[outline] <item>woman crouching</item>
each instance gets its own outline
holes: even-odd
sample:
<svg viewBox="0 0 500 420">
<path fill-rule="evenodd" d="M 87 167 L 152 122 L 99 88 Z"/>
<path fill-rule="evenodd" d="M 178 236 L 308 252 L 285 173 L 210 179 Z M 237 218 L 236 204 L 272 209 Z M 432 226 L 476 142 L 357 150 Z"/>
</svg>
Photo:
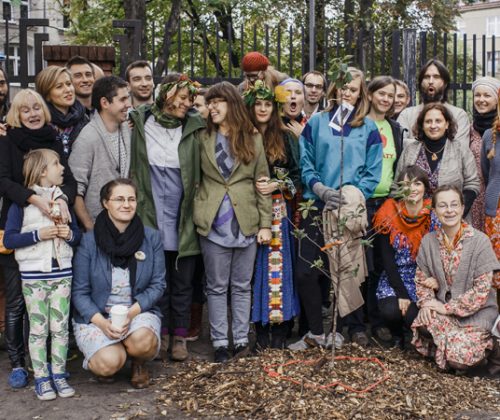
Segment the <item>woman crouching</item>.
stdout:
<svg viewBox="0 0 500 420">
<path fill-rule="evenodd" d="M 498 312 L 492 285 L 493 272 L 500 269 L 500 265 L 493 251 L 488 237 L 463 221 L 464 203 L 462 193 L 457 187 L 448 185 L 440 187 L 434 192 L 432 205 L 441 223 L 441 228 L 423 237 L 417 260 L 416 284 L 419 313 L 412 326 L 415 335 L 413 341 L 417 351 L 426 356 L 433 356 L 439 368 L 463 371 L 483 363 L 489 358 L 489 370 L 490 374 L 500 373 L 499 347 L 498 340 L 492 337 L 490 332 Z"/>
<path fill-rule="evenodd" d="M 145 362 L 154 358 L 159 351 L 161 322 L 159 310 L 156 305 L 166 286 L 164 256 L 160 233 L 143 225 L 136 213 L 136 187 L 129 179 L 117 179 L 106 184 L 101 190 L 100 199 L 104 209 L 97 217 L 94 230 L 85 234 L 76 254 L 72 295 L 75 308 L 74 321 L 74 332 L 78 346 L 85 356 L 83 367 L 92 371 L 102 382 L 108 382 L 116 372 L 124 366 L 128 356 L 132 357 L 132 372 L 131 385 L 137 388 L 146 388 L 149 384 L 149 375 L 144 366 Z M 127 308 L 122 320 L 118 320 L 114 313 L 117 306 Z"/>
</svg>

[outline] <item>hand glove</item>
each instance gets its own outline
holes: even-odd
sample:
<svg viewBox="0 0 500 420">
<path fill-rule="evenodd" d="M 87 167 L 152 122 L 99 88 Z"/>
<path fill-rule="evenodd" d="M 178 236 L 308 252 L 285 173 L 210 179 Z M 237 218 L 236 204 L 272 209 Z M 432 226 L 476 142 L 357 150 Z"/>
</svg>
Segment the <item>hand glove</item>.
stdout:
<svg viewBox="0 0 500 420">
<path fill-rule="evenodd" d="M 313 191 L 325 204 L 325 210 L 331 210 L 336 209 L 340 206 L 341 199 L 343 204 L 345 204 L 345 199 L 341 196 L 340 191 L 332 188 L 327 187 L 319 182 L 313 185 Z"/>
</svg>

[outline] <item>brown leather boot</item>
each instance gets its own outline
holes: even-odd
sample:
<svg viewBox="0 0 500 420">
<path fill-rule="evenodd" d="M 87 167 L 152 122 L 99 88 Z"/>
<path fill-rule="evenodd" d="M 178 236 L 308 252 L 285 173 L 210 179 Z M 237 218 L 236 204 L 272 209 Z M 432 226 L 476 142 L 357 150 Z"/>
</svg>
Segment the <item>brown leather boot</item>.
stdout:
<svg viewBox="0 0 500 420">
<path fill-rule="evenodd" d="M 186 339 L 188 341 L 197 341 L 201 333 L 202 321 L 203 305 L 198 303 L 193 303 L 191 306 L 191 318 L 190 325 Z"/>
<path fill-rule="evenodd" d="M 149 373 L 145 365 L 144 361 L 133 359 L 132 362 L 132 369 L 131 384 L 134 388 L 141 389 L 149 387 L 150 381 Z"/>
<path fill-rule="evenodd" d="M 187 348 L 186 344 L 186 340 L 184 337 L 178 336 L 174 336 L 173 341 L 171 353 L 171 356 L 172 360 L 177 361 L 183 361 L 187 359 L 189 354 Z"/>
</svg>

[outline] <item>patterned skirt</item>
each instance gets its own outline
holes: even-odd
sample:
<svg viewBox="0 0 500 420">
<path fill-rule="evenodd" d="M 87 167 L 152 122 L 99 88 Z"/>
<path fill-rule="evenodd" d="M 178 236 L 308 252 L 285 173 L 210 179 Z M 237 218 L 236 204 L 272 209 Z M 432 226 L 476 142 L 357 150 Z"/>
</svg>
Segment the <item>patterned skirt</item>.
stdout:
<svg viewBox="0 0 500 420">
<path fill-rule="evenodd" d="M 282 193 L 272 195 L 272 237 L 270 245 L 260 245 L 258 249 L 254 274 L 253 287 L 252 322 L 260 322 L 264 324 L 277 324 L 291 319 L 299 313 L 299 307 L 298 298 L 293 279 L 293 237 L 291 233 L 291 225 L 287 217 L 287 206 Z"/>
<path fill-rule="evenodd" d="M 444 369 L 448 367 L 448 361 L 473 367 L 486 357 L 486 350 L 490 350 L 494 347 L 490 332 L 474 326 L 461 326 L 454 316 L 436 314 L 430 323 L 425 325 L 415 320 L 412 326 L 414 336 L 412 342 L 418 352 L 427 357 L 434 357 L 435 361 L 439 368 Z M 424 326 L 432 336 L 432 339 L 420 336 L 417 327 Z"/>
<path fill-rule="evenodd" d="M 493 248 L 498 259 L 500 260 L 500 207 L 497 207 L 496 217 L 486 216 L 485 221 L 485 232 L 489 237 L 491 241 Z M 495 272 L 493 278 L 493 287 L 500 289 L 500 272 Z"/>
</svg>

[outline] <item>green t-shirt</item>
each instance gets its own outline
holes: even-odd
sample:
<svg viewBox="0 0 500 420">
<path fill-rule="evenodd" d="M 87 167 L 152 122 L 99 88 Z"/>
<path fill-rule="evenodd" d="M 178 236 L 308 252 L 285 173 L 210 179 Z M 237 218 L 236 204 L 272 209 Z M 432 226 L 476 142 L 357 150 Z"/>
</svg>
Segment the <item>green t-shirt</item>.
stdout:
<svg viewBox="0 0 500 420">
<path fill-rule="evenodd" d="M 381 121 L 375 121 L 382 139 L 383 147 L 383 156 L 381 180 L 377 186 L 373 195 L 374 198 L 386 197 L 389 193 L 394 176 L 394 163 L 396 160 L 396 149 L 391 127 L 388 121 L 384 119 Z"/>
</svg>

